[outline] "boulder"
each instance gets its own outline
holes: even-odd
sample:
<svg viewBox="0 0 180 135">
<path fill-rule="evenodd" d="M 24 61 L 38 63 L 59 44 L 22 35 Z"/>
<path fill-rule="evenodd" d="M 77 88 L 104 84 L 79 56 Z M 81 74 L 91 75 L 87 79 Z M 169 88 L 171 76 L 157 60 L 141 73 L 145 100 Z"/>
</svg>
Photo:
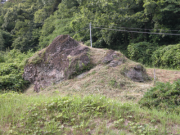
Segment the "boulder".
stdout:
<svg viewBox="0 0 180 135">
<path fill-rule="evenodd" d="M 81 73 L 81 71 L 85 70 L 91 67 L 90 59 L 88 55 L 89 48 L 85 46 L 79 44 L 79 42 L 78 42 L 73 39 L 68 35 L 61 35 L 57 37 L 56 37 L 50 45 L 46 48 L 37 53 L 37 54 L 28 60 L 24 70 L 23 78 L 28 81 L 35 84 L 34 89 L 37 93 L 38 92 L 42 89 L 48 86 L 62 81 L 68 79 L 72 77 L 76 74 Z"/>
<path fill-rule="evenodd" d="M 143 82 L 149 80 L 150 80 L 150 79 L 147 74 L 145 68 L 141 65 L 135 65 L 134 67 L 130 67 L 130 68 L 125 70 L 124 73 L 124 75 L 130 79 L 135 82 Z"/>
<path fill-rule="evenodd" d="M 111 67 L 115 67 L 120 65 L 124 63 L 126 60 L 126 59 L 123 54 L 120 53 L 112 50 L 109 50 L 103 58 L 102 61 L 103 64 L 107 64 Z"/>
</svg>

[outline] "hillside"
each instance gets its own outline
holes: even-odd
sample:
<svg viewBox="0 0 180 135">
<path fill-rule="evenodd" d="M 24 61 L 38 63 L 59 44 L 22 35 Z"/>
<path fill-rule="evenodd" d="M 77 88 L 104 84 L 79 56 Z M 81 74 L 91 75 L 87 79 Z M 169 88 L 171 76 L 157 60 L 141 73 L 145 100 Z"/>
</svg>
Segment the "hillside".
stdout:
<svg viewBox="0 0 180 135">
<path fill-rule="evenodd" d="M 49 86 L 53 85 L 54 87 L 57 87 L 63 92 L 70 90 L 77 92 L 86 91 L 93 94 L 93 91 L 101 91 L 102 94 L 115 96 L 118 97 L 118 93 L 122 93 L 123 91 L 127 91 L 133 95 L 133 96 L 137 95 L 137 97 L 143 94 L 133 93 L 128 89 L 135 89 L 139 87 L 133 82 L 146 82 L 150 80 L 146 73 L 145 68 L 140 64 L 132 61 L 128 59 L 120 52 L 115 51 L 106 49 L 99 49 L 87 47 L 81 43 L 79 43 L 67 35 L 61 35 L 56 37 L 52 43 L 46 48 L 38 52 L 33 56 L 27 60 L 27 63 L 24 70 L 23 78 L 29 81 L 34 84 L 34 90 L 37 92 L 42 92 Z M 55 86 L 55 85 L 59 83 L 59 85 Z M 120 95 L 123 97 L 125 95 Z"/>
<path fill-rule="evenodd" d="M 33 84 L 27 89 L 25 93 L 30 95 L 37 92 L 41 95 L 41 94 L 50 95 L 54 93 L 62 95 L 79 95 L 100 94 L 105 96 L 123 101 L 132 101 L 136 102 L 143 97 L 144 93 L 151 87 L 153 87 L 154 69 L 149 68 L 145 69 L 141 64 L 134 62 L 128 59 L 120 52 L 115 51 L 106 49 L 100 49 L 88 47 L 88 49 L 82 48 L 86 46 L 79 42 L 74 41 L 72 38 L 68 39 L 70 37 L 65 35 L 63 36 L 59 36 L 46 48 L 38 52 L 27 61 L 27 65 L 25 67 L 25 71 L 28 76 L 24 78 L 30 79 L 33 78 L 32 74 L 37 78 L 45 78 L 38 81 L 39 86 L 36 86 L 37 84 L 36 80 L 31 82 L 35 84 L 35 88 Z M 163 82 L 173 82 L 180 78 L 179 71 L 156 69 L 156 81 Z M 85 61 L 81 62 L 82 58 L 78 57 L 82 54 L 82 50 L 89 50 L 85 54 L 88 54 L 88 69 L 87 66 L 82 67 L 79 64 Z M 56 72 L 56 77 L 52 79 L 52 71 L 55 72 L 56 66 L 52 66 L 53 63 L 47 61 L 47 58 L 52 60 L 56 59 L 55 65 L 59 63 L 56 61 L 60 61 L 58 68 L 59 72 Z M 58 73 L 68 75 L 58 79 Z M 68 71 L 68 74 L 62 73 L 62 69 Z M 42 55 L 43 52 L 43 58 L 38 62 L 33 62 L 39 60 Z M 56 58 L 56 53 L 62 57 Z M 52 69 L 47 70 L 50 64 Z M 127 74 L 128 70 L 131 75 L 129 77 Z M 75 46 L 71 43 L 78 44 L 76 48 Z M 83 60 L 86 57 L 83 52 Z M 57 51 L 57 48 L 60 48 L 64 51 L 59 50 Z M 138 66 L 143 67 L 136 70 Z M 48 51 L 50 47 L 51 49 L 51 53 Z M 69 52 L 72 48 L 73 53 Z M 44 68 L 43 63 L 46 63 Z M 77 70 L 77 63 L 79 65 Z M 27 70 L 31 68 L 32 71 Z M 39 90 L 36 89 L 41 86 Z M 64 48 L 60 47 L 64 45 Z M 67 54 L 66 50 L 67 48 L 68 52 Z M 51 54 L 54 56 L 51 58 Z M 34 73 L 39 73 L 40 75 L 36 74 Z M 66 55 L 64 58 L 64 53 Z M 29 76 L 30 73 L 30 78 L 28 78 Z M 81 47 L 77 47 L 80 45 Z M 64 61 L 62 64 L 62 60 Z M 45 70 L 45 74 L 43 73 Z M 79 55 L 72 55 L 77 54 Z M 46 76 L 46 78 L 43 77 Z"/>
<path fill-rule="evenodd" d="M 180 46 L 179 41 L 179 2 L 175 1 L 155 1 L 151 2 L 139 0 L 139 1 L 130 0 L 126 1 L 119 1 L 109 0 L 105 2 L 104 0 L 93 1 L 83 0 L 85 1 L 73 0 L 23 0 L 25 1 L 17 0 L 9 0 L 3 4 L 0 4 L 0 82 L 0 90 L 24 91 L 28 85 L 29 82 L 23 80 L 22 76 L 25 63 L 25 61 L 35 53 L 40 50 L 47 47 L 58 35 L 68 34 L 74 39 L 80 42 L 87 46 L 90 46 L 90 27 L 89 25 L 91 21 L 92 44 L 94 48 L 105 48 L 119 51 L 129 59 L 137 62 L 149 67 L 163 68 L 180 69 L 179 62 L 179 50 Z"/>
<path fill-rule="evenodd" d="M 174 0 L 8 0 L 0 6 L 0 135 L 7 135 L 102 135 L 180 135 L 180 130 L 180 54 L 180 15 L 180 1 Z M 155 74 L 156 80 L 153 79 Z"/>
<path fill-rule="evenodd" d="M 153 81 L 146 75 L 153 76 L 152 69 L 146 69 L 140 64 L 132 61 L 125 57 L 121 52 L 107 49 L 100 49 L 88 47 L 66 35 L 60 35 L 47 47 L 34 54 L 30 53 L 32 57 L 25 59 L 24 64 L 25 70 L 23 77 L 27 79 L 31 79 L 32 83 L 35 82 L 35 85 L 40 84 L 38 91 L 32 84 L 23 94 L 13 93 L 12 92 L 1 94 L 0 103 L 1 120 L 0 121 L 0 133 L 3 134 L 54 134 L 76 134 L 78 135 L 93 134 L 97 135 L 102 134 L 108 134 L 112 135 L 117 134 L 123 134 L 135 135 L 143 134 L 148 135 L 175 134 L 179 134 L 179 108 L 175 107 L 173 111 L 170 105 L 171 111 L 161 108 L 158 109 L 154 108 L 149 109 L 141 106 L 140 101 L 146 104 L 149 102 L 144 97 L 144 95 L 149 95 L 146 93 L 154 89 L 146 90 L 153 86 Z M 163 82 L 176 80 L 179 76 L 178 71 L 172 71 L 157 69 L 156 71 L 157 79 Z M 62 81 L 58 76 L 57 71 L 54 75 L 55 69 L 63 71 L 65 75 Z M 171 85 L 175 89 L 179 87 L 178 82 Z M 12 54 L 19 54 L 20 57 L 22 54 L 13 50 Z M 53 82 L 51 84 L 45 83 L 46 79 Z M 47 78 L 41 79 L 45 74 Z M 89 68 L 85 68 L 85 64 L 87 64 Z M 169 101 L 171 101 L 171 97 L 169 94 Z M 159 90 L 157 86 L 153 88 Z M 175 91 L 177 96 L 180 94 Z M 173 74 L 177 74 L 177 76 L 173 76 Z M 161 104 L 162 101 L 156 103 Z M 169 83 L 167 88 L 170 88 Z M 44 72 L 43 68 L 47 70 Z M 166 89 L 168 94 L 170 92 Z M 87 54 L 87 59 L 85 59 Z"/>
</svg>

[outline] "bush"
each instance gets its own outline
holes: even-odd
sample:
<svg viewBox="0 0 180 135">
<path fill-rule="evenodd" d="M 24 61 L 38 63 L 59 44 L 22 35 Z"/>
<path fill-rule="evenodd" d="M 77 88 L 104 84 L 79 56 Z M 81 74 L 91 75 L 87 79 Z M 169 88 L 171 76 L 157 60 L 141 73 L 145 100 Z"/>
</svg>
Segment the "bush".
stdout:
<svg viewBox="0 0 180 135">
<path fill-rule="evenodd" d="M 148 65 L 152 65 L 152 61 L 151 56 L 155 50 L 156 50 L 157 46 L 156 44 L 152 44 L 148 42 L 140 42 L 138 43 L 133 43 L 129 45 L 128 46 L 128 54 L 129 58 L 133 60 L 141 63 L 144 64 Z"/>
<path fill-rule="evenodd" d="M 168 82 L 169 83 L 164 83 L 158 82 L 155 87 L 153 87 L 147 91 L 143 97 L 139 102 L 141 105 L 149 108 L 153 108 L 166 110 L 171 111 L 173 110 L 177 112 L 178 113 L 180 113 L 180 106 L 179 108 L 180 102 L 180 80 L 178 80 L 171 84 Z"/>
<path fill-rule="evenodd" d="M 18 91 L 22 91 L 23 87 L 24 89 L 28 83 L 27 81 L 23 80 L 22 75 L 23 71 L 22 69 L 17 66 L 19 65 L 14 64 L 10 63 L 12 64 L 1 64 L 3 65 L 0 65 L 4 67 L 0 69 L 0 90 L 9 90 Z"/>
<path fill-rule="evenodd" d="M 180 48 L 180 44 L 176 44 L 178 45 L 172 45 L 161 47 L 153 53 L 152 58 L 155 65 L 159 67 L 163 67 L 167 68 L 165 67 L 180 69 L 180 50 L 179 52 Z"/>
<path fill-rule="evenodd" d="M 26 63 L 27 58 L 28 58 L 34 54 L 30 51 L 26 54 L 22 53 L 18 50 L 12 50 L 7 52 L 1 53 L 4 55 L 0 55 L 0 91 L 5 91 L 9 90 L 18 91 L 23 91 L 24 88 L 28 86 L 28 82 L 24 80 L 23 80 L 22 76 L 24 69 L 24 67 Z"/>
</svg>

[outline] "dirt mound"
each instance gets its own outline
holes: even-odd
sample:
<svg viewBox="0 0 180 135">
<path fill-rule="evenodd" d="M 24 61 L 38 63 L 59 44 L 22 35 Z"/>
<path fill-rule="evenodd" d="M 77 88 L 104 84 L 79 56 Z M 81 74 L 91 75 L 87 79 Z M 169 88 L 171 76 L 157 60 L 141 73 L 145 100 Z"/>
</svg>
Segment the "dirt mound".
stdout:
<svg viewBox="0 0 180 135">
<path fill-rule="evenodd" d="M 52 43 L 46 48 L 37 53 L 32 57 L 28 60 L 27 64 L 24 69 L 23 78 L 35 84 L 34 89 L 37 93 L 42 89 L 43 89 L 50 85 L 55 84 L 73 77 L 78 75 L 90 69 L 95 66 L 99 65 L 103 66 L 107 65 L 107 67 L 116 69 L 115 68 L 119 66 L 122 68 L 122 72 L 119 72 L 119 76 L 123 75 L 134 81 L 142 82 L 147 80 L 147 75 L 145 70 L 142 66 L 127 59 L 124 55 L 119 52 L 111 50 L 98 49 L 92 48 L 87 47 L 76 41 L 67 35 L 61 35 L 56 37 Z M 121 67 L 125 66 L 125 68 Z"/>
</svg>

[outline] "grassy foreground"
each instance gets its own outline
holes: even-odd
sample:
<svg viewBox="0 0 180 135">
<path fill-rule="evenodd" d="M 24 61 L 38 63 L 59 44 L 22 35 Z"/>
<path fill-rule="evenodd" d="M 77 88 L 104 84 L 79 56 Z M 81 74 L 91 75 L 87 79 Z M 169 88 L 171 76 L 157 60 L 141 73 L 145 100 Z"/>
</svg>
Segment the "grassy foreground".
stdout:
<svg viewBox="0 0 180 135">
<path fill-rule="evenodd" d="M 121 103 L 120 101 L 109 99 L 104 96 L 96 95 L 91 95 L 82 97 L 78 96 L 53 96 L 49 97 L 41 95 L 33 96 L 28 96 L 23 94 L 11 93 L 0 94 L 0 134 L 8 135 L 6 134 L 15 135 L 15 134 L 22 135 L 28 134 L 39 135 L 50 135 L 71 134 L 75 135 L 86 134 L 93 134 L 97 135 L 101 134 L 114 135 L 134 134 L 141 135 L 151 135 L 174 134 L 180 134 L 179 125 L 180 127 L 180 116 L 172 112 L 167 113 L 162 111 L 153 110 L 149 110 L 141 108 L 138 104 L 130 103 Z"/>
</svg>

